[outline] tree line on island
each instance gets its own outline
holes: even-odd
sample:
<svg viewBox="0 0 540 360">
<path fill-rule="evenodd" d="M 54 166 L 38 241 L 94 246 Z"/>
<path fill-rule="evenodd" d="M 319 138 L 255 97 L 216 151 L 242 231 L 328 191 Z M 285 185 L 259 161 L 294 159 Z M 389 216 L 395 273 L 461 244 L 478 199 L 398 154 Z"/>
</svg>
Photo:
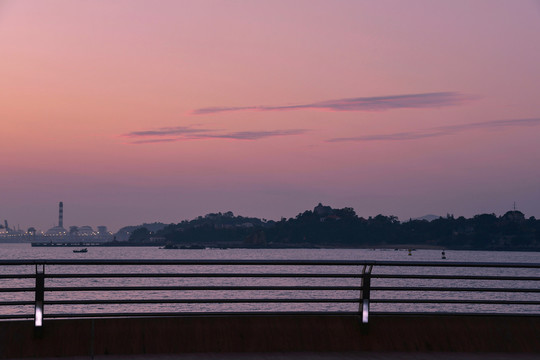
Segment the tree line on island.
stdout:
<svg viewBox="0 0 540 360">
<path fill-rule="evenodd" d="M 540 221 L 532 217 L 527 219 L 522 212 L 515 210 L 509 211 L 500 217 L 493 214 L 483 214 L 468 218 L 449 215 L 432 220 L 416 219 L 400 222 L 396 216 L 379 215 L 367 218 L 359 217 L 352 208 L 335 209 L 319 204 L 312 210 L 308 210 L 292 218 L 275 221 L 250 217 L 236 216 L 231 212 L 209 214 L 175 224 L 166 225 L 161 223 L 145 224 L 139 226 L 121 228 L 118 234 L 129 234 L 129 242 L 165 245 L 172 248 L 228 247 L 257 248 L 315 248 L 408 247 L 412 246 L 451 249 L 501 250 L 540 250 Z"/>
</svg>

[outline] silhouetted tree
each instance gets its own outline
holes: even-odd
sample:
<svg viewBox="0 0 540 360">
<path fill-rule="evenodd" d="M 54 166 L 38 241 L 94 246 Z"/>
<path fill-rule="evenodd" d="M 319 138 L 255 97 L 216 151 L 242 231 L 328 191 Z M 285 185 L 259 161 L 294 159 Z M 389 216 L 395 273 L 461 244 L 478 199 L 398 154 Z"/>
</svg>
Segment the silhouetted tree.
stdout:
<svg viewBox="0 0 540 360">
<path fill-rule="evenodd" d="M 135 229 L 131 234 L 128 241 L 137 242 L 141 242 L 148 241 L 150 237 L 150 233 L 148 229 L 146 227 L 142 227 Z"/>
</svg>

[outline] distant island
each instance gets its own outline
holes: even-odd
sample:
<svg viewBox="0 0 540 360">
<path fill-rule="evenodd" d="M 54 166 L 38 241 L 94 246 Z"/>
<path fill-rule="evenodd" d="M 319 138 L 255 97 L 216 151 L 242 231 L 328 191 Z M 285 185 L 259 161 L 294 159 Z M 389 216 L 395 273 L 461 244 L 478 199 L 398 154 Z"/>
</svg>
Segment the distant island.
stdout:
<svg viewBox="0 0 540 360">
<path fill-rule="evenodd" d="M 119 245 L 164 245 L 168 248 L 191 248 L 212 247 L 235 248 L 367 248 L 371 247 L 404 248 L 423 248 L 444 249 L 540 251 L 540 221 L 531 216 L 528 220 L 522 212 L 515 210 L 509 211 L 499 217 L 494 214 L 481 214 L 468 219 L 451 215 L 443 217 L 429 216 L 430 221 L 422 218 L 400 222 L 397 217 L 380 215 L 368 218 L 358 217 L 352 208 L 335 209 L 319 203 L 313 210 L 308 210 L 292 218 L 275 221 L 250 217 L 236 216 L 231 212 L 209 214 L 175 224 L 167 224 L 158 223 L 127 227 L 118 230 L 117 237 L 128 241 L 114 241 Z"/>
</svg>

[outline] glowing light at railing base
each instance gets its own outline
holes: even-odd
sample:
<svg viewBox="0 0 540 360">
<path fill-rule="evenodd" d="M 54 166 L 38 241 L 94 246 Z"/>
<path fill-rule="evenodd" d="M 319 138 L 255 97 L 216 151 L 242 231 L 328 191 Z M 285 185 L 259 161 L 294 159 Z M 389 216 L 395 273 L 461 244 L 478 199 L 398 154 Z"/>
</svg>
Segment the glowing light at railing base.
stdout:
<svg viewBox="0 0 540 360">
<path fill-rule="evenodd" d="M 36 303 L 35 314 L 35 327 L 40 327 L 42 326 L 43 318 L 43 306 L 42 302 L 38 302 Z"/>
<path fill-rule="evenodd" d="M 365 299 L 363 301 L 362 319 L 362 323 L 368 323 L 369 317 L 369 300 Z"/>
</svg>

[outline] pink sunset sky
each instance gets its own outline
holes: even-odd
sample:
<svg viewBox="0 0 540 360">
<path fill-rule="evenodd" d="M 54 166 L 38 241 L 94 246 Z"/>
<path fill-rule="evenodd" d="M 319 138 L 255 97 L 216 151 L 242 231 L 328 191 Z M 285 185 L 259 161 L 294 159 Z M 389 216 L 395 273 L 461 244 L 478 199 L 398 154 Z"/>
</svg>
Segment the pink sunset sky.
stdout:
<svg viewBox="0 0 540 360">
<path fill-rule="evenodd" d="M 174 223 L 211 212 L 225 212 L 270 219 L 293 216 L 320 203 L 334 207 L 353 207 L 359 216 L 396 215 L 401 221 L 427 214 L 465 216 L 486 213 L 504 214 L 515 204 L 527 216 L 540 217 L 540 2 L 531 0 L 401 1 L 317 1 L 313 0 L 231 1 L 50 0 L 44 1 L 0 1 L 0 217 L 14 226 L 46 229 L 56 224 L 58 201 L 64 201 L 64 226 L 105 225 L 112 229 L 154 221 Z"/>
</svg>

